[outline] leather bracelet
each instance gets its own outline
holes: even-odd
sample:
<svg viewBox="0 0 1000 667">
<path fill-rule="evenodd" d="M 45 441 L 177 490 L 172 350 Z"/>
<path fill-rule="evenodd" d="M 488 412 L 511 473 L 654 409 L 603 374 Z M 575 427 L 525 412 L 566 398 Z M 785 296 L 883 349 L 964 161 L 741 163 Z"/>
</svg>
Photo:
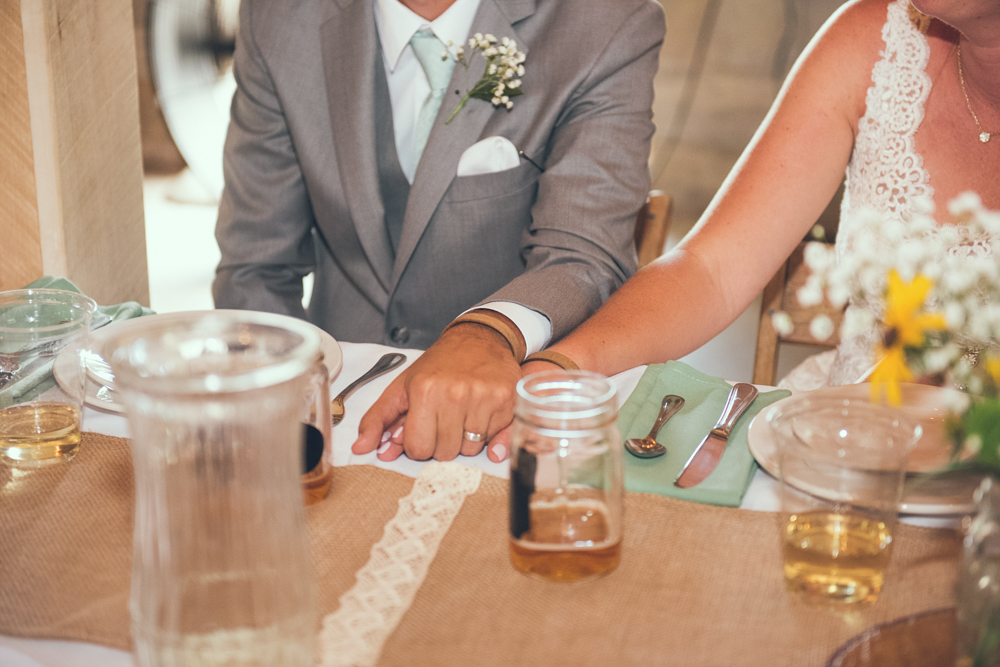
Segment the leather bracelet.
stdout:
<svg viewBox="0 0 1000 667">
<path fill-rule="evenodd" d="M 565 370 L 580 370 L 579 366 L 569 358 L 561 353 L 550 350 L 543 350 L 532 354 L 527 357 L 522 364 L 532 361 L 544 361 L 555 365 Z"/>
<path fill-rule="evenodd" d="M 494 330 L 506 340 L 516 361 L 521 364 L 527 352 L 527 347 L 523 335 L 514 323 L 501 313 L 487 309 L 477 309 L 461 315 L 446 326 L 442 335 L 454 326 L 463 323 L 472 323 L 481 325 Z"/>
</svg>

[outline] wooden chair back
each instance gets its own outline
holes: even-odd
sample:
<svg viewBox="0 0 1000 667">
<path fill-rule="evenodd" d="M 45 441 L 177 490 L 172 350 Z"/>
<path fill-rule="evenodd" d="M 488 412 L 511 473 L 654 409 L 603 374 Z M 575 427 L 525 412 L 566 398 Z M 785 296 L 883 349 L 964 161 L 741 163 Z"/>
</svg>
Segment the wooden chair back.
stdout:
<svg viewBox="0 0 1000 667">
<path fill-rule="evenodd" d="M 805 241 L 797 247 L 764 289 L 761 310 L 753 375 L 753 384 L 774 385 L 779 344 L 792 343 L 832 348 L 839 344 L 839 331 L 843 316 L 843 310 L 834 309 L 825 299 L 821 304 L 807 308 L 799 304 L 796 293 L 804 285 L 811 271 L 804 261 Z M 823 312 L 834 322 L 835 334 L 825 341 L 819 342 L 810 334 L 809 325 L 813 317 Z M 795 329 L 788 336 L 781 335 L 772 324 L 772 314 L 776 311 L 783 311 L 791 317 Z"/>
<path fill-rule="evenodd" d="M 640 269 L 654 260 L 663 253 L 671 222 L 673 203 L 671 197 L 658 190 L 654 190 L 649 193 L 647 201 L 639 211 L 635 227 L 634 238 L 638 256 L 638 265 Z"/>
</svg>

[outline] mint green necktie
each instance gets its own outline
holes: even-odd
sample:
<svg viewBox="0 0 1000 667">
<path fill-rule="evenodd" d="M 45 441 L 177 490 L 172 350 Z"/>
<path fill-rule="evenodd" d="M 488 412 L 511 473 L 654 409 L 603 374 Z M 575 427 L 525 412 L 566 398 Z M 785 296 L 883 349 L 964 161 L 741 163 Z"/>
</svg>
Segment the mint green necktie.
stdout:
<svg viewBox="0 0 1000 667">
<path fill-rule="evenodd" d="M 427 77 L 431 91 L 423 103 L 419 113 L 414 138 L 414 149 L 415 163 L 419 163 L 421 156 L 426 144 L 434 121 L 441 105 L 455 65 L 455 60 L 450 54 L 442 60 L 442 55 L 447 52 L 447 48 L 439 38 L 429 31 L 422 30 L 415 33 L 411 39 L 410 44 Z"/>
</svg>

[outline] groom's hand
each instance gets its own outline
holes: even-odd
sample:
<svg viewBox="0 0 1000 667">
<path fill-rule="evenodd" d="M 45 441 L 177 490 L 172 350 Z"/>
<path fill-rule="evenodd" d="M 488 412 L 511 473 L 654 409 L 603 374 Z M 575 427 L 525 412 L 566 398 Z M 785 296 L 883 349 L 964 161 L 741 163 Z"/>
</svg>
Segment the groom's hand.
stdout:
<svg viewBox="0 0 1000 667">
<path fill-rule="evenodd" d="M 412 459 L 452 460 L 460 454 L 473 456 L 512 422 L 516 383 L 521 378 L 521 369 L 504 337 L 487 326 L 464 322 L 452 326 L 418 359 L 391 384 L 360 421 L 359 438 L 352 447 L 353 453 L 362 454 L 378 449 L 380 460 L 393 460 L 404 452 Z M 482 439 L 468 440 L 465 432 L 481 435 Z M 405 419 L 405 429 L 400 430 Z"/>
<path fill-rule="evenodd" d="M 495 463 L 500 463 L 509 458 L 511 450 L 512 432 L 512 422 L 500 431 L 490 440 L 487 451 L 488 458 Z M 534 361 L 524 364 L 520 369 L 520 378 L 538 372 L 547 371 L 555 369 L 556 367 L 543 361 Z"/>
</svg>

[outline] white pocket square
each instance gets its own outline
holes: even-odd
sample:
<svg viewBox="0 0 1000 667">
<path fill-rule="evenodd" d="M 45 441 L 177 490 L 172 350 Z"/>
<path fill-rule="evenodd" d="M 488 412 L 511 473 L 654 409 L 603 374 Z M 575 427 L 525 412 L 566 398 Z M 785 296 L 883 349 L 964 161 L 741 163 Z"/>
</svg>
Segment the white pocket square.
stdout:
<svg viewBox="0 0 1000 667">
<path fill-rule="evenodd" d="M 502 136 L 493 136 L 479 141 L 465 150 L 460 159 L 457 170 L 457 176 L 461 177 L 505 171 L 517 167 L 519 163 L 519 156 L 517 150 L 512 142 Z"/>
</svg>

